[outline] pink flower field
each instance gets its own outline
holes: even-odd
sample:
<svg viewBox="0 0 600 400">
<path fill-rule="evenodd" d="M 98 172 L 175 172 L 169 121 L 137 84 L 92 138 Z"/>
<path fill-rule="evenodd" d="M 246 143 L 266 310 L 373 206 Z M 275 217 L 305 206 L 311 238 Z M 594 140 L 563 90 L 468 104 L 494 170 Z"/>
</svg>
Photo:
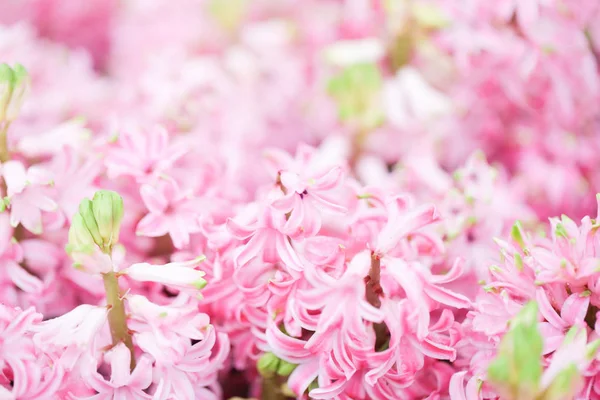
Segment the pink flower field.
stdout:
<svg viewBox="0 0 600 400">
<path fill-rule="evenodd" d="M 600 400 L 600 191 L 600 0 L 0 0 L 0 400 L 239 400 L 243 399 L 436 400 Z"/>
</svg>

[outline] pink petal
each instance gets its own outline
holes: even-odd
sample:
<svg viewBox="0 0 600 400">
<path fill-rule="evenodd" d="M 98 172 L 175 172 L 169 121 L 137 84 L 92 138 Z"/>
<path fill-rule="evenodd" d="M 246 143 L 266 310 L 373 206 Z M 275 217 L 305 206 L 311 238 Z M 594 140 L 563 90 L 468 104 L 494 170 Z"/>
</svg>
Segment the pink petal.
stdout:
<svg viewBox="0 0 600 400">
<path fill-rule="evenodd" d="M 315 203 L 321 206 L 323 210 L 327 210 L 332 212 L 344 214 L 348 211 L 346 207 L 336 204 L 324 198 L 323 196 L 314 194 L 315 193 L 309 193 L 308 198 L 315 201 Z"/>
<path fill-rule="evenodd" d="M 252 226 L 245 226 L 240 224 L 233 219 L 229 218 L 226 223 L 226 227 L 229 232 L 236 238 L 240 240 L 244 240 L 248 238 L 253 235 L 256 229 Z"/>
<path fill-rule="evenodd" d="M 4 266 L 8 275 L 14 284 L 22 290 L 28 293 L 40 293 L 43 289 L 43 282 L 38 278 L 32 275 L 19 265 L 13 262 L 7 262 Z"/>
<path fill-rule="evenodd" d="M 180 216 L 176 216 L 173 224 L 172 220 L 169 226 L 169 234 L 172 240 L 173 244 L 176 249 L 181 249 L 188 245 L 190 240 L 190 236 L 187 224 Z"/>
<path fill-rule="evenodd" d="M 266 336 L 267 342 L 273 350 L 275 354 L 289 362 L 296 363 L 301 363 L 313 357 L 311 352 L 305 348 L 305 341 L 288 336 L 281 332 L 274 322 L 270 322 L 268 329 L 267 327 Z"/>
<path fill-rule="evenodd" d="M 582 296 L 579 294 L 571 294 L 564 303 L 561 310 L 561 315 L 565 322 L 570 326 L 577 325 L 584 321 L 587 313 L 590 302 L 590 296 Z"/>
<path fill-rule="evenodd" d="M 343 391 L 347 383 L 347 381 L 343 379 L 338 379 L 335 383 L 330 384 L 323 388 L 316 388 L 309 392 L 309 396 L 314 399 L 323 399 L 327 400 L 335 398 Z"/>
<path fill-rule="evenodd" d="M 158 237 L 163 236 L 169 233 L 170 226 L 170 222 L 166 216 L 162 215 L 155 214 L 149 213 L 143 218 L 138 222 L 136 229 L 136 234 L 140 236 L 154 237 Z"/>
<path fill-rule="evenodd" d="M 119 343 L 105 355 L 106 359 L 111 364 L 111 383 L 117 387 L 126 386 L 130 379 L 130 363 L 131 357 L 129 349 L 123 343 Z"/>
<path fill-rule="evenodd" d="M 21 162 L 15 161 L 8 161 L 2 165 L 2 174 L 6 183 L 7 187 L 7 194 L 10 198 L 15 194 L 20 193 L 24 190 L 27 180 L 27 174 L 25 168 Z"/>
<path fill-rule="evenodd" d="M 323 191 L 331 190 L 340 184 L 342 180 L 343 171 L 341 167 L 338 166 L 333 168 L 323 176 L 317 179 L 316 179 L 315 183 L 310 185 L 310 188 L 314 190 Z"/>
<path fill-rule="evenodd" d="M 150 212 L 156 214 L 162 214 L 166 210 L 168 206 L 168 202 L 164 195 L 158 190 L 154 187 L 148 184 L 144 184 L 140 189 L 140 194 L 145 205 Z"/>
<path fill-rule="evenodd" d="M 450 381 L 449 390 L 450 398 L 453 400 L 467 400 L 467 395 L 466 397 L 465 391 L 464 382 L 467 371 L 462 371 L 454 374 Z"/>
<path fill-rule="evenodd" d="M 275 237 L 275 244 L 277 252 L 282 261 L 288 269 L 299 272 L 303 270 L 304 268 L 303 264 L 295 251 L 292 246 L 290 242 L 285 235 L 277 234 Z"/>
<path fill-rule="evenodd" d="M 456 351 L 454 348 L 440 344 L 441 343 L 436 343 L 426 338 L 421 342 L 419 347 L 422 351 L 424 355 L 436 359 L 454 361 L 456 358 Z"/>
<path fill-rule="evenodd" d="M 264 247 L 267 241 L 268 236 L 264 234 L 262 230 L 256 233 L 250 240 L 250 241 L 243 246 L 240 251 L 235 258 L 235 264 L 237 268 L 241 267 L 249 263 L 253 259 L 255 258 L 264 251 Z"/>
<path fill-rule="evenodd" d="M 274 209 L 278 211 L 283 213 L 287 213 L 291 211 L 298 203 L 299 197 L 298 193 L 292 192 L 274 201 L 271 205 Z"/>
<path fill-rule="evenodd" d="M 304 190 L 304 188 L 301 184 L 300 178 L 296 173 L 285 171 L 280 174 L 280 179 L 283 186 L 290 192 L 300 192 Z"/>
<path fill-rule="evenodd" d="M 288 153 L 279 149 L 272 149 L 265 151 L 264 156 L 265 163 L 269 171 L 272 176 L 277 176 L 280 171 L 290 168 L 293 164 L 293 160 Z"/>
<path fill-rule="evenodd" d="M 319 373 L 319 364 L 318 359 L 314 359 L 304 364 L 300 364 L 292 373 L 289 377 L 287 382 L 289 387 L 293 392 L 297 394 L 301 394 L 305 392 L 309 386 L 317 377 Z"/>
<path fill-rule="evenodd" d="M 567 325 L 554 309 L 550 303 L 545 291 L 543 288 L 538 288 L 536 292 L 536 299 L 539 305 L 540 314 L 552 325 L 559 329 L 564 329 Z"/>
<path fill-rule="evenodd" d="M 463 295 L 454 292 L 448 289 L 443 288 L 439 286 L 433 285 L 426 285 L 424 289 L 427 295 L 435 301 L 448 306 L 458 308 L 467 308 L 471 307 L 471 303 L 469 299 Z"/>
</svg>

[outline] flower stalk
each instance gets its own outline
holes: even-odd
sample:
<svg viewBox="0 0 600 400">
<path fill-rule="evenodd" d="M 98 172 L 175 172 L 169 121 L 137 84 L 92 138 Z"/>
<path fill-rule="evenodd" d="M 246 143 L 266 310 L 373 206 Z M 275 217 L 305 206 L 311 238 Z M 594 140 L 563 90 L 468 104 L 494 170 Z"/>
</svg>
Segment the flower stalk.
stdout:
<svg viewBox="0 0 600 400">
<path fill-rule="evenodd" d="M 10 154 L 8 148 L 7 132 L 11 122 L 0 122 L 0 162 L 5 163 L 10 159 Z"/>
<path fill-rule="evenodd" d="M 103 278 L 107 302 L 109 308 L 108 319 L 112 340 L 113 347 L 121 342 L 124 343 L 131 353 L 131 359 L 130 368 L 133 372 L 135 365 L 134 348 L 131 333 L 127 326 L 127 319 L 123 300 L 120 291 L 118 283 L 118 278 L 114 272 L 103 273 Z"/>
<path fill-rule="evenodd" d="M 366 298 L 369 304 L 380 309 L 381 303 L 380 297 L 383 293 L 380 283 L 381 265 L 381 261 L 379 256 L 375 254 L 371 254 L 371 265 L 369 270 L 369 274 L 365 277 L 366 291 Z M 376 337 L 375 349 L 381 349 L 389 339 L 387 325 L 382 321 L 381 323 L 375 323 L 373 327 Z"/>
</svg>

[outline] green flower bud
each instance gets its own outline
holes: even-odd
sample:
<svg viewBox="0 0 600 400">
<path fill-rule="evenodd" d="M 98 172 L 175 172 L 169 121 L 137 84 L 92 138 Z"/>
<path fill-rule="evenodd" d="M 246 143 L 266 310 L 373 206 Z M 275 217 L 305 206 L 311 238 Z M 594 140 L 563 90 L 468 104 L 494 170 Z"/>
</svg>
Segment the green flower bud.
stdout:
<svg viewBox="0 0 600 400">
<path fill-rule="evenodd" d="M 569 236 L 563 224 L 564 223 L 558 223 L 555 228 L 555 235 L 558 237 L 568 238 Z"/>
<path fill-rule="evenodd" d="M 29 87 L 29 76 L 26 70 L 22 65 L 18 64 L 13 68 L 4 63 L 0 64 L 0 121 L 13 121 L 18 115 Z"/>
<path fill-rule="evenodd" d="M 12 121 L 18 117 L 19 113 L 30 86 L 30 80 L 27 70 L 20 64 L 16 64 L 13 69 L 12 92 L 10 102 L 6 108 L 5 120 Z"/>
<path fill-rule="evenodd" d="M 518 220 L 513 226 L 511 230 L 511 236 L 514 241 L 523 249 L 525 247 L 525 243 L 522 225 Z"/>
<path fill-rule="evenodd" d="M 307 392 L 309 392 L 315 389 L 319 388 L 317 379 L 314 379 L 309 385 L 307 389 Z"/>
<path fill-rule="evenodd" d="M 123 216 L 123 200 L 116 192 L 110 191 L 102 190 L 95 193 L 92 202 L 93 213 L 97 224 L 102 243 L 98 245 L 104 249 L 111 249 L 112 245 L 118 242 L 121 221 Z"/>
<path fill-rule="evenodd" d="M 382 85 L 382 81 L 381 74 L 377 65 L 370 63 L 364 63 L 351 65 L 343 69 L 341 73 L 330 79 L 327 86 L 327 90 L 331 97 L 337 102 L 338 108 L 338 114 L 341 120 L 357 124 L 362 128 L 368 130 L 375 127 L 382 122 L 382 114 L 379 106 L 378 99 Z"/>
<path fill-rule="evenodd" d="M 211 0 L 208 4 L 210 13 L 223 28 L 232 31 L 237 28 L 243 19 L 247 11 L 247 3 L 243 0 Z"/>
<path fill-rule="evenodd" d="M 511 321 L 509 330 L 501 341 L 496 359 L 490 365 L 488 369 L 488 379 L 502 393 L 518 393 L 520 398 L 534 398 L 538 390 L 542 373 L 541 359 L 543 344 L 542 337 L 538 328 L 538 308 L 536 302 L 531 302 L 524 306 L 517 316 Z"/>
<path fill-rule="evenodd" d="M 543 393 L 542 399 L 547 400 L 560 400 L 572 398 L 576 391 L 580 383 L 582 378 L 575 364 L 570 364 L 557 375 L 547 389 Z"/>
<path fill-rule="evenodd" d="M 412 13 L 414 18 L 419 25 L 424 28 L 429 29 L 438 29 L 446 27 L 450 21 L 442 12 L 442 10 L 432 5 L 428 4 L 423 4 L 417 3 L 412 6 Z"/>
<path fill-rule="evenodd" d="M 0 121 L 5 119 L 6 110 L 9 104 L 12 92 L 13 84 L 13 71 L 7 64 L 3 63 L 0 66 Z"/>
<path fill-rule="evenodd" d="M 99 230 L 98 226 L 96 222 L 93 210 L 93 202 L 86 198 L 82 200 L 79 206 L 79 214 L 82 217 L 85 224 L 95 243 L 101 246 L 103 241 L 101 236 Z"/>
<path fill-rule="evenodd" d="M 263 377 L 268 378 L 273 377 L 278 370 L 280 363 L 280 359 L 272 353 L 270 352 L 265 354 L 257 361 L 257 368 L 259 372 Z"/>
<path fill-rule="evenodd" d="M 74 252 L 90 253 L 93 251 L 94 245 L 94 239 L 90 233 L 81 214 L 77 213 L 73 218 L 71 224 L 68 235 L 69 241 L 66 249 L 68 253 Z"/>
<path fill-rule="evenodd" d="M 294 371 L 297 366 L 297 364 L 293 364 L 283 360 L 280 360 L 280 362 L 279 366 L 277 370 L 277 374 L 281 376 L 287 377 L 288 376 Z"/>
<path fill-rule="evenodd" d="M 107 254 L 111 252 L 112 248 L 118 241 L 120 226 L 123 215 L 123 199 L 115 192 L 102 190 L 95 193 L 93 200 L 85 199 L 81 201 L 78 212 L 73 218 L 69 232 L 69 243 L 66 250 L 70 253 L 74 251 L 88 253 L 93 251 L 95 245 Z"/>
</svg>

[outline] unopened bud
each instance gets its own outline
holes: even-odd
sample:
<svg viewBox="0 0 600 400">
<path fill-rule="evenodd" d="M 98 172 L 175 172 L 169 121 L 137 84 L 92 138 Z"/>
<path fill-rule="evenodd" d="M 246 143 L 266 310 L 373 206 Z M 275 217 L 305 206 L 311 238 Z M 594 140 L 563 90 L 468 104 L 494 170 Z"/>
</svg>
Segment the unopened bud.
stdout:
<svg viewBox="0 0 600 400">
<path fill-rule="evenodd" d="M 94 196 L 93 200 L 85 199 L 81 201 L 78 212 L 73 218 L 69 232 L 69 243 L 66 250 L 70 252 L 74 251 L 88 253 L 92 252 L 95 244 L 105 253 L 109 254 L 113 246 L 118 242 L 120 226 L 123 215 L 123 199 L 115 192 L 102 190 L 97 192 Z"/>
<path fill-rule="evenodd" d="M 25 68 L 21 64 L 17 64 L 12 68 L 4 63 L 0 65 L 0 121 L 6 121 L 10 122 L 16 119 L 19 113 L 29 88 L 30 84 L 29 76 Z"/>
<path fill-rule="evenodd" d="M 102 246 L 109 247 L 118 242 L 121 222 L 123 217 L 123 199 L 117 192 L 103 190 L 95 193 L 92 202 L 93 213 L 97 224 L 100 236 L 102 239 Z"/>
<path fill-rule="evenodd" d="M 263 377 L 268 378 L 273 377 L 278 370 L 280 364 L 280 360 L 277 356 L 270 352 L 265 354 L 257 361 L 257 368 L 259 372 Z"/>
<path fill-rule="evenodd" d="M 534 301 L 525 305 L 522 309 L 510 322 L 510 328 L 501 341 L 496 358 L 491 362 L 488 368 L 488 378 L 499 392 L 519 393 L 520 398 L 534 398 L 538 390 L 542 373 L 541 359 L 543 347 L 543 341 L 537 322 L 538 306 Z"/>
<path fill-rule="evenodd" d="M 288 362 L 284 360 L 280 360 L 280 362 L 279 366 L 277 370 L 277 374 L 281 376 L 286 377 L 290 375 L 298 365 L 294 364 Z"/>
<path fill-rule="evenodd" d="M 74 252 L 91 253 L 94 248 L 94 240 L 87 227 L 81 214 L 77 213 L 73 218 L 71 224 L 68 235 L 69 241 L 67 245 L 67 252 L 70 253 Z"/>
</svg>

